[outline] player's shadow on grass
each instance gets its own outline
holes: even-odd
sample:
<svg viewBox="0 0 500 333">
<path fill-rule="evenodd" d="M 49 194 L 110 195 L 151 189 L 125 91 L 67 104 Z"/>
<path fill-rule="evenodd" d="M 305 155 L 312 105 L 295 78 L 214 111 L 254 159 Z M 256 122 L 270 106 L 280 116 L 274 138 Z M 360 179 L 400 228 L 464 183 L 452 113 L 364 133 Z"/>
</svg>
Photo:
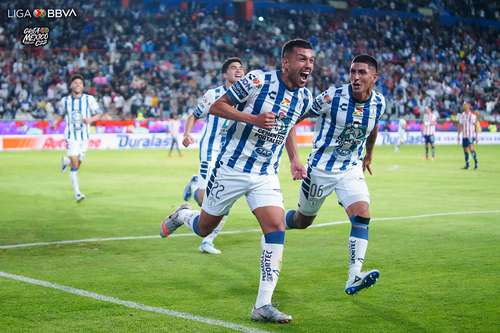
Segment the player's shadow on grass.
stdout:
<svg viewBox="0 0 500 333">
<path fill-rule="evenodd" d="M 395 327 L 402 328 L 406 331 L 421 332 L 427 332 L 428 330 L 424 327 L 415 322 L 410 321 L 405 318 L 404 319 L 404 315 L 397 312 L 392 308 L 387 308 L 372 304 L 364 302 L 358 299 L 353 299 L 352 302 L 353 305 L 359 307 L 361 311 L 358 313 L 369 313 L 386 321 L 392 323 Z"/>
</svg>

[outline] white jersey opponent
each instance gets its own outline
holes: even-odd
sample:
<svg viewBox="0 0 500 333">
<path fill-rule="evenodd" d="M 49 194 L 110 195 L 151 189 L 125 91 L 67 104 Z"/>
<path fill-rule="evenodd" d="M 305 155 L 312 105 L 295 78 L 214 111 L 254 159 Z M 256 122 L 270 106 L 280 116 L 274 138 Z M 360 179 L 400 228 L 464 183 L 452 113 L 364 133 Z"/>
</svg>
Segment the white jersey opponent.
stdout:
<svg viewBox="0 0 500 333">
<path fill-rule="evenodd" d="M 385 110 L 385 99 L 383 95 L 374 91 L 366 102 L 356 102 L 352 95 L 352 89 L 350 84 L 345 84 L 337 88 L 331 87 L 316 97 L 310 113 L 322 117 L 316 124 L 313 148 L 308 160 L 308 166 L 330 172 L 345 171 L 358 164 L 361 159 L 366 139 L 377 124 L 380 117 Z"/>
<path fill-rule="evenodd" d="M 464 138 L 475 139 L 476 137 L 476 129 L 477 115 L 472 112 L 463 112 L 463 113 L 459 115 L 459 123 L 463 126 L 462 137 Z"/>
<path fill-rule="evenodd" d="M 225 135 L 225 131 L 228 121 L 228 120 L 208 113 L 212 104 L 223 95 L 226 93 L 226 87 L 223 85 L 212 89 L 208 90 L 198 102 L 197 106 L 192 115 L 197 119 L 205 118 L 205 124 L 202 137 L 199 144 L 199 156 L 200 162 L 209 162 L 216 159 L 219 153 L 222 142 Z"/>
<path fill-rule="evenodd" d="M 423 135 L 435 135 L 436 129 L 436 121 L 437 119 L 435 114 L 426 112 L 423 117 L 423 127 L 424 125 L 423 131 Z"/>
<path fill-rule="evenodd" d="M 281 71 L 274 71 L 266 72 L 259 70 L 255 70 L 246 74 L 244 78 L 236 82 L 227 90 L 226 94 L 235 104 L 244 103 L 243 112 L 257 115 L 266 112 L 273 112 L 276 116 L 276 126 L 271 129 L 265 129 L 241 122 L 233 122 L 228 129 L 225 142 L 222 147 L 218 162 L 241 172 L 265 175 L 278 174 L 279 162 L 286 138 L 290 130 L 304 113 L 309 110 L 312 104 L 311 94 L 307 88 L 288 89 L 281 79 Z"/>
<path fill-rule="evenodd" d="M 66 124 L 65 131 L 65 138 L 68 140 L 83 141 L 89 139 L 89 124 L 83 124 L 83 118 L 89 118 L 98 113 L 100 113 L 99 105 L 93 96 L 87 94 L 83 94 L 78 98 L 76 98 L 71 95 L 66 96 L 61 99 L 59 103 L 59 107 L 61 116 L 64 115 Z"/>
</svg>

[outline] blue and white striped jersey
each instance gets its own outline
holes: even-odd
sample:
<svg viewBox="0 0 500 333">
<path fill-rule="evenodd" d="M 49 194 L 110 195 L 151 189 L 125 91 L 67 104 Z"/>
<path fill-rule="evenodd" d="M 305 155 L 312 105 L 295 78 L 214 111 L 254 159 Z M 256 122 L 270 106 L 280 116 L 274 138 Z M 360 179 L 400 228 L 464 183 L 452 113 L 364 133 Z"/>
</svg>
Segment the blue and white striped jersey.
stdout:
<svg viewBox="0 0 500 333">
<path fill-rule="evenodd" d="M 193 113 L 194 117 L 198 119 L 205 118 L 205 124 L 202 137 L 199 144 L 199 156 L 200 162 L 205 161 L 211 161 L 215 159 L 219 153 L 225 132 L 230 121 L 208 113 L 212 104 L 226 92 L 226 87 L 223 85 L 212 89 L 208 90 L 199 100 L 196 108 Z"/>
<path fill-rule="evenodd" d="M 357 102 L 352 95 L 352 89 L 350 84 L 345 84 L 339 87 L 331 87 L 316 97 L 310 113 L 320 117 L 316 124 L 312 151 L 308 159 L 308 166 L 331 172 L 345 171 L 355 165 L 361 160 L 366 140 L 378 122 L 385 109 L 385 97 L 378 92 L 374 91 L 366 102 Z"/>
<path fill-rule="evenodd" d="M 65 138 L 68 140 L 72 140 L 81 141 L 89 139 L 89 124 L 83 124 L 83 118 L 89 118 L 96 114 L 101 112 L 97 102 L 93 96 L 87 94 L 83 94 L 78 98 L 76 98 L 71 95 L 65 96 L 60 100 L 59 105 L 60 115 L 64 116 L 66 125 L 65 130 Z"/>
<path fill-rule="evenodd" d="M 218 161 L 236 170 L 247 173 L 260 174 L 277 174 L 279 166 L 279 162 L 288 133 L 298 120 L 312 105 L 312 96 L 307 88 L 289 90 L 281 79 L 281 71 L 264 72 L 260 70 L 255 70 L 246 74 L 244 78 L 236 82 L 227 90 L 226 94 L 234 104 L 243 103 L 243 107 L 239 111 L 256 115 L 266 112 L 273 112 L 276 116 L 276 126 L 269 130 L 241 122 L 232 122 L 228 129 L 225 141 L 219 154 Z"/>
</svg>

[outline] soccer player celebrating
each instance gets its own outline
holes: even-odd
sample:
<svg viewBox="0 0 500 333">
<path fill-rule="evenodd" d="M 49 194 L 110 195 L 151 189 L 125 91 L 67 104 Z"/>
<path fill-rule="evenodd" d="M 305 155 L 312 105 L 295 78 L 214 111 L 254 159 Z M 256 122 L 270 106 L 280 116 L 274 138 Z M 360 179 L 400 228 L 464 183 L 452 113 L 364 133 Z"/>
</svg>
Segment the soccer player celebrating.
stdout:
<svg viewBox="0 0 500 333">
<path fill-rule="evenodd" d="M 65 136 L 67 144 L 67 156 L 63 157 L 61 163 L 61 171 L 64 172 L 70 164 L 71 167 L 70 176 L 75 199 L 78 203 L 85 199 L 85 195 L 79 191 L 78 172 L 87 150 L 89 137 L 89 126 L 94 122 L 100 118 L 101 111 L 98 104 L 93 96 L 83 93 L 84 85 L 84 77 L 80 74 L 74 74 L 70 80 L 70 84 L 71 94 L 62 98 L 59 103 L 60 117 L 55 123 L 59 123 L 64 116 L 66 126 L 65 129 Z"/>
<path fill-rule="evenodd" d="M 378 68 L 377 61 L 369 55 L 358 55 L 352 61 L 350 69 L 350 84 L 331 87 L 316 97 L 309 115 L 321 117 L 316 127 L 313 149 L 308 158 L 307 175 L 303 180 L 299 194 L 298 210 L 288 210 L 284 218 L 288 229 L 304 229 L 311 225 L 325 199 L 334 191 L 339 202 L 345 210 L 351 222 L 351 228 L 348 246 L 349 250 L 348 254 L 349 262 L 348 277 L 345 287 L 345 292 L 351 295 L 374 284 L 380 275 L 378 269 L 362 273 L 361 269 L 364 261 L 368 243 L 368 227 L 370 220 L 369 204 L 370 198 L 364 175 L 365 169 L 372 175 L 371 166 L 373 150 L 378 131 L 378 122 L 385 109 L 385 100 L 383 95 L 373 89 L 378 76 Z M 363 158 L 362 155 L 364 148 L 366 152 Z"/>
<path fill-rule="evenodd" d="M 465 165 L 463 169 L 469 169 L 469 152 L 472 156 L 474 161 L 474 169 L 478 169 L 478 162 L 477 155 L 475 150 L 474 143 L 479 143 L 478 133 L 477 128 L 479 126 L 477 116 L 472 111 L 471 105 L 465 101 L 463 108 L 464 112 L 459 116 L 459 121 L 457 141 L 460 142 L 460 136 L 462 136 L 462 146 L 464 151 Z"/>
<path fill-rule="evenodd" d="M 423 116 L 423 124 L 422 133 L 424 138 L 425 146 L 425 156 L 426 160 L 429 160 L 429 146 L 431 146 L 432 152 L 432 160 L 436 159 L 435 158 L 435 142 L 436 120 L 436 116 L 430 107 L 427 107 L 425 112 Z"/>
<path fill-rule="evenodd" d="M 209 113 L 210 106 L 220 97 L 225 94 L 226 90 L 235 82 L 243 77 L 245 73 L 240 59 L 236 57 L 225 59 L 221 70 L 225 81 L 224 85 L 208 90 L 199 101 L 195 110 L 187 119 L 182 143 L 186 148 L 195 141 L 191 135 L 191 131 L 194 124 L 197 119 L 205 119 L 205 125 L 202 137 L 199 144 L 199 156 L 200 164 L 199 175 L 193 176 L 185 188 L 183 197 L 186 202 L 192 196 L 201 208 L 202 205 L 208 176 L 214 167 L 229 122 L 228 120 Z M 207 236 L 203 239 L 199 249 L 201 253 L 219 254 L 222 252 L 212 244 L 225 223 L 224 218 L 215 229 Z"/>
<path fill-rule="evenodd" d="M 265 72 L 260 70 L 251 71 L 242 79 L 234 83 L 210 108 L 210 113 L 228 119 L 232 120 L 214 168 L 209 177 L 201 212 L 189 209 L 185 204 L 180 207 L 167 218 L 162 225 L 161 234 L 165 238 L 183 224 L 196 234 L 204 237 L 214 230 L 238 198 L 245 196 L 248 204 L 259 223 L 264 234 L 261 243 L 260 283 L 256 303 L 251 315 L 251 320 L 287 323 L 293 320 L 291 316 L 280 311 L 271 304 L 271 299 L 279 277 L 284 245 L 285 233 L 283 199 L 277 174 L 282 151 L 290 131 L 297 121 L 312 106 L 312 97 L 306 85 L 314 66 L 314 57 L 311 44 L 304 40 L 297 39 L 286 42 L 282 49 L 281 60 L 281 70 L 277 70 Z M 238 110 L 233 107 L 241 103 L 244 105 Z M 295 165 L 297 161 L 290 161 Z"/>
</svg>

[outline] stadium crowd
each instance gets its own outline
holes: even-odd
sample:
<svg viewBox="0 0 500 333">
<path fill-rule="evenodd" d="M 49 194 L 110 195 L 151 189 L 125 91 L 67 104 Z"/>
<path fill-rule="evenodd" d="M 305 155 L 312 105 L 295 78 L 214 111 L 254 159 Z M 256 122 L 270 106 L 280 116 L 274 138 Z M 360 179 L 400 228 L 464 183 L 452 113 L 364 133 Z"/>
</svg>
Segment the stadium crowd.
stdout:
<svg viewBox="0 0 500 333">
<path fill-rule="evenodd" d="M 334 14 L 278 10 L 259 11 L 252 21 L 226 18 L 218 6 L 206 12 L 199 3 L 188 3 L 184 6 L 173 8 L 162 5 L 152 9 L 136 3 L 125 10 L 117 1 L 105 2 L 95 0 L 83 1 L 65 1 L 65 7 L 79 8 L 80 16 L 46 22 L 50 29 L 49 44 L 43 48 L 30 49 L 21 44 L 19 36 L 24 24 L 21 19 L 5 20 L 0 27 L 0 119 L 54 119 L 57 101 L 68 92 L 67 80 L 72 73 L 81 72 L 87 79 L 87 87 L 111 117 L 119 119 L 136 117 L 140 113 L 147 117 L 165 117 L 171 114 L 184 114 L 195 105 L 197 98 L 208 88 L 221 82 L 219 70 L 224 57 L 239 56 L 246 62 L 248 69 L 276 67 L 283 41 L 296 37 L 309 38 L 317 51 L 317 66 L 310 86 L 315 95 L 333 84 L 347 82 L 349 77 L 347 67 L 353 56 L 360 53 L 374 54 L 381 63 L 378 87 L 388 99 L 387 117 L 405 116 L 410 119 L 419 118 L 424 106 L 430 106 L 439 112 L 441 119 L 453 119 L 465 98 L 472 102 L 475 110 L 480 110 L 483 119 L 500 123 L 499 35 L 497 29 L 461 24 L 450 26 L 442 25 L 433 17 L 418 19 L 404 19 L 396 17 L 353 16 L 347 11 L 339 11 Z M 430 3 L 455 11 L 452 1 L 431 1 Z M 411 10 L 401 1 L 385 9 Z M 379 1 L 348 1 L 376 8 Z M 479 1 L 474 13 L 488 8 L 488 2 Z M 0 8 L 3 12 L 12 6 L 1 2 Z"/>
</svg>

